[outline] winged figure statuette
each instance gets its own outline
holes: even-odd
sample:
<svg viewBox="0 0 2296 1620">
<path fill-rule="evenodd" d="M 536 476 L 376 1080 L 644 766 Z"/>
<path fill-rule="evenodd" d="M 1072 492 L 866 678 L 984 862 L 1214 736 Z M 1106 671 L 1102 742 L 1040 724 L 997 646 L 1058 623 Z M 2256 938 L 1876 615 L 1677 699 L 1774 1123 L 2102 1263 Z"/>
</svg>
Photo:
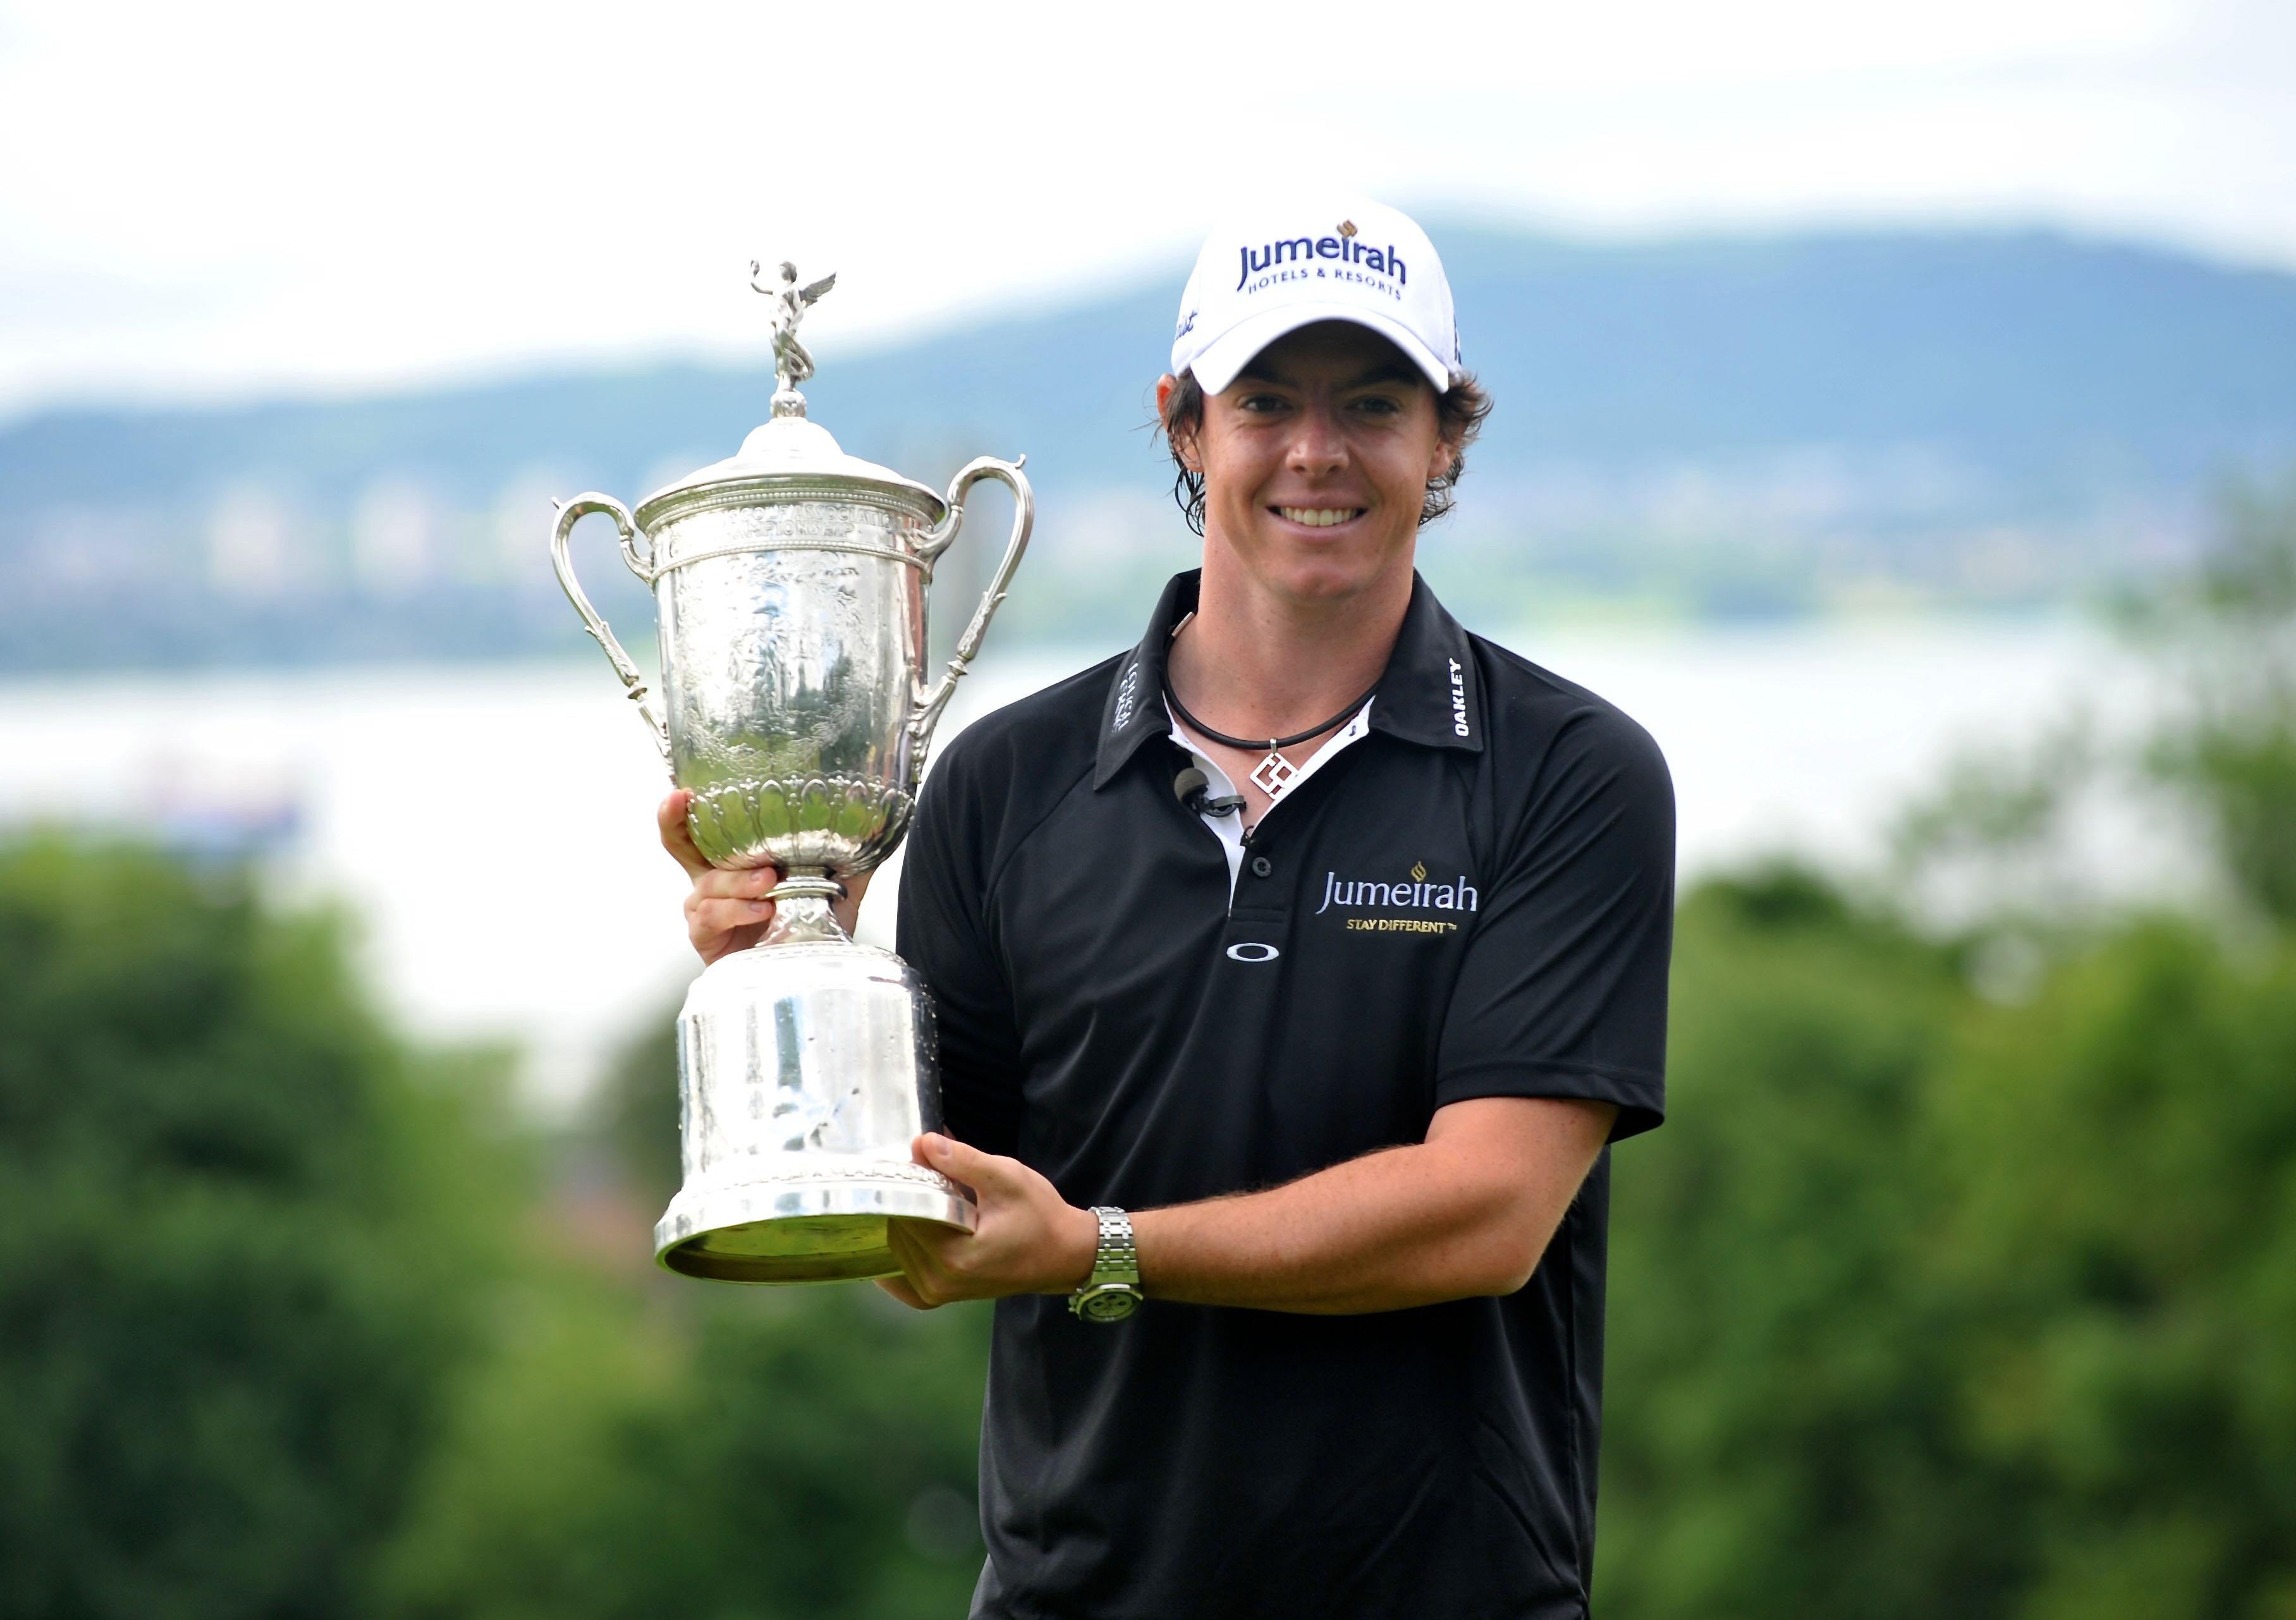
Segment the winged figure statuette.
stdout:
<svg viewBox="0 0 2296 1620">
<path fill-rule="evenodd" d="M 786 260 L 780 263 L 777 284 L 761 281 L 762 262 L 752 260 L 750 266 L 752 289 L 772 299 L 772 340 L 778 390 L 788 393 L 814 375 L 816 368 L 811 356 L 796 334 L 806 310 L 835 285 L 835 274 L 800 287 L 795 265 Z"/>
</svg>

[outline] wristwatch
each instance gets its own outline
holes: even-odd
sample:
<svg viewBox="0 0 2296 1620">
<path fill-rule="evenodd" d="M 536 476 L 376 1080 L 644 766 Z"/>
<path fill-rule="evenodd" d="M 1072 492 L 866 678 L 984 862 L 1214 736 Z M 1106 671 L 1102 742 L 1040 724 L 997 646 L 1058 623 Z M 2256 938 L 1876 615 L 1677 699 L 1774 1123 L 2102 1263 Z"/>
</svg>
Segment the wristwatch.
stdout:
<svg viewBox="0 0 2296 1620">
<path fill-rule="evenodd" d="M 1129 1316 L 1144 1299 L 1139 1283 L 1136 1247 L 1130 1218 L 1123 1209 L 1111 1207 L 1092 1207 L 1099 1223 L 1099 1240 L 1091 1274 L 1070 1297 L 1069 1308 L 1080 1320 L 1095 1322 L 1113 1322 Z"/>
</svg>

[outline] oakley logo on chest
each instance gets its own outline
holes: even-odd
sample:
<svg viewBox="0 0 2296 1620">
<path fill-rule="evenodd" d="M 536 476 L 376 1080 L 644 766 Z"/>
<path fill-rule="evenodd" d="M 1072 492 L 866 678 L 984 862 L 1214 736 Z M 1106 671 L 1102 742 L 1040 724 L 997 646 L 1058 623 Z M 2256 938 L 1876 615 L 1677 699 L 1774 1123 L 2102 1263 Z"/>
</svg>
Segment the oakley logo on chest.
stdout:
<svg viewBox="0 0 2296 1620">
<path fill-rule="evenodd" d="M 1231 960 L 1245 963 L 1261 963 L 1277 959 L 1281 953 L 1279 948 L 1272 945 L 1257 942 L 1239 942 L 1227 947 L 1225 953 Z"/>
</svg>

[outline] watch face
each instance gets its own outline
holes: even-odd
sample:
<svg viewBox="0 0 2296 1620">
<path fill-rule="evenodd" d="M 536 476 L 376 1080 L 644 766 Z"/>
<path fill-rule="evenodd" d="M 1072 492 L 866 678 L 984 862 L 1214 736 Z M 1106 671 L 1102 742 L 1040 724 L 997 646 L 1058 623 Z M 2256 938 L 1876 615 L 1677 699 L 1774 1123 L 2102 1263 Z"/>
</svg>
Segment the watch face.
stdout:
<svg viewBox="0 0 2296 1620">
<path fill-rule="evenodd" d="M 1103 1322 L 1119 1321 L 1129 1316 L 1140 1304 L 1140 1296 L 1130 1289 L 1119 1283 L 1103 1285 L 1085 1295 L 1078 1302 L 1079 1313 L 1093 1321 Z"/>
</svg>

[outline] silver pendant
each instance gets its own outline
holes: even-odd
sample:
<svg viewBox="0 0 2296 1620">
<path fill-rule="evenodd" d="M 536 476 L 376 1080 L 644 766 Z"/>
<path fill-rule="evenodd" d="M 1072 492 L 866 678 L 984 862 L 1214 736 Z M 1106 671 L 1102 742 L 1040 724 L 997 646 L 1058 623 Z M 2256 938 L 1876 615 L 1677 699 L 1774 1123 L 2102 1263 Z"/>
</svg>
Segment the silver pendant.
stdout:
<svg viewBox="0 0 2296 1620">
<path fill-rule="evenodd" d="M 1279 752 L 1272 750 L 1250 771 L 1250 779 L 1272 798 L 1288 781 L 1297 774 L 1299 770 Z"/>
</svg>

